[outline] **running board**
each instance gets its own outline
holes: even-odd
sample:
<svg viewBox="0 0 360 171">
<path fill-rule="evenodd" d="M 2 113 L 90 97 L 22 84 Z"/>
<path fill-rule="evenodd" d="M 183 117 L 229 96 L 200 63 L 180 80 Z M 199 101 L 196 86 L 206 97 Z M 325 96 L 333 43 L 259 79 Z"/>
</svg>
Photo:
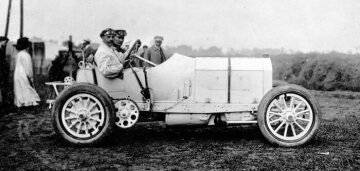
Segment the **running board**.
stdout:
<svg viewBox="0 0 360 171">
<path fill-rule="evenodd" d="M 258 122 L 255 120 L 253 121 L 226 121 L 227 124 L 255 124 Z"/>
</svg>

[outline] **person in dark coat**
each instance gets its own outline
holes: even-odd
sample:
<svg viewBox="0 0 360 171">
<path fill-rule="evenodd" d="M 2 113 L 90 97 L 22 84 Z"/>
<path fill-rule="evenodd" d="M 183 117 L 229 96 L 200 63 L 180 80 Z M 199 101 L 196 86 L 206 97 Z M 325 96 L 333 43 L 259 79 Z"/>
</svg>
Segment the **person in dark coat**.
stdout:
<svg viewBox="0 0 360 171">
<path fill-rule="evenodd" d="M 155 36 L 154 39 L 154 45 L 149 48 L 145 51 L 144 58 L 156 64 L 160 64 L 167 60 L 165 56 L 162 48 L 161 45 L 164 39 L 162 36 Z M 147 66 L 151 66 L 153 65 L 147 64 Z"/>
<path fill-rule="evenodd" d="M 8 38 L 3 36 L 0 36 L 0 93 L 1 109 L 3 106 L 7 106 L 10 104 L 10 100 L 8 98 L 8 83 L 10 71 L 10 67 L 6 57 L 6 47 L 8 40 Z"/>
</svg>

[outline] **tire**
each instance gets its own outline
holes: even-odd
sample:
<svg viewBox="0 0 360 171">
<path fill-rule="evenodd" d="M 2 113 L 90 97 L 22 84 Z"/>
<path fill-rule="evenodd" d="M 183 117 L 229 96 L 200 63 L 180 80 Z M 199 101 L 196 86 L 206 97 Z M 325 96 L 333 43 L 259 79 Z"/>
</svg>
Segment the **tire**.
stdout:
<svg viewBox="0 0 360 171">
<path fill-rule="evenodd" d="M 260 103 L 258 113 L 258 125 L 264 137 L 272 144 L 287 147 L 291 147 L 303 145 L 311 139 L 316 133 L 320 125 L 322 115 L 316 100 L 305 88 L 295 85 L 289 84 L 276 87 L 269 91 L 263 98 Z"/>
<path fill-rule="evenodd" d="M 115 115 L 114 114 L 114 105 L 109 95 L 101 88 L 95 85 L 87 83 L 77 83 L 67 88 L 60 93 L 56 99 L 52 111 L 52 122 L 55 132 L 68 142 L 75 145 L 84 146 L 94 145 L 99 143 L 112 132 L 114 124 Z"/>
</svg>

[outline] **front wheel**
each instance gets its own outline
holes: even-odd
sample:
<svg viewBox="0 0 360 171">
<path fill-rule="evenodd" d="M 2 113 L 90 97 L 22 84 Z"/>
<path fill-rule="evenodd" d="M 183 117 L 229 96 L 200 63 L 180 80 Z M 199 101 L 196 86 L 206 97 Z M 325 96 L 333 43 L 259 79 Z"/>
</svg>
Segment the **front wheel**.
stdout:
<svg viewBox="0 0 360 171">
<path fill-rule="evenodd" d="M 53 126 L 55 131 L 59 134 L 67 141 L 73 144 L 80 145 L 92 145 L 98 143 L 110 133 L 114 124 L 114 106 L 110 97 L 104 90 L 94 85 L 86 83 L 81 83 L 73 85 L 62 91 L 56 99 L 53 109 Z"/>
<path fill-rule="evenodd" d="M 321 113 L 316 100 L 307 90 L 299 86 L 290 84 L 288 85 L 280 86 L 272 89 L 264 96 L 260 103 L 258 113 L 258 125 L 263 135 L 270 143 L 286 147 L 291 147 L 301 145 L 309 141 L 316 133 L 319 127 L 321 118 Z"/>
</svg>

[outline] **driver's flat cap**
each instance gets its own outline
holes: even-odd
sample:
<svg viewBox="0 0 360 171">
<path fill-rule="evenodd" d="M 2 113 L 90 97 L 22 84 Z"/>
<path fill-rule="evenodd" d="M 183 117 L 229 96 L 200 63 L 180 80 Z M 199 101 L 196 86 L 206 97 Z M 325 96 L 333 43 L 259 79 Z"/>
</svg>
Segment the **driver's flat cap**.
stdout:
<svg viewBox="0 0 360 171">
<path fill-rule="evenodd" d="M 106 36 L 109 35 L 115 35 L 115 33 L 113 29 L 109 28 L 108 28 L 104 30 L 100 33 L 100 37 Z"/>
</svg>

